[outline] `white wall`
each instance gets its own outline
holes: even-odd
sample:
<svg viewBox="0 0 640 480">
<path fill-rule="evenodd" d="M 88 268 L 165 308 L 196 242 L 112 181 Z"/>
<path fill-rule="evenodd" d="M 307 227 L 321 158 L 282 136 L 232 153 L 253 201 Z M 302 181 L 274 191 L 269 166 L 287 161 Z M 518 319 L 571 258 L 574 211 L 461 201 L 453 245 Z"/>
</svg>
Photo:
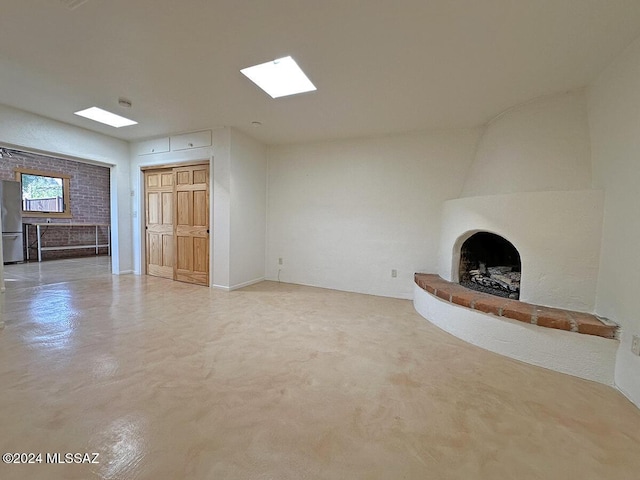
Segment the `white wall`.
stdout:
<svg viewBox="0 0 640 480">
<path fill-rule="evenodd" d="M 589 312 L 593 311 L 598 271 L 603 208 L 603 195 L 601 191 L 584 190 L 561 192 L 534 192 L 463 198 L 449 201 L 444 204 L 443 214 L 439 274 L 446 280 L 457 282 L 460 248 L 463 242 L 476 231 L 487 231 L 498 234 L 511 242 L 520 253 L 522 268 L 520 300 L 540 305 Z"/>
<path fill-rule="evenodd" d="M 442 201 L 459 196 L 464 177 L 474 154 L 480 130 L 460 130 L 431 132 L 274 147 L 269 148 L 267 251 L 267 278 L 287 282 L 393 297 L 412 298 L 414 272 L 436 272 Z M 391 269 L 397 269 L 397 278 L 391 278 Z M 278 258 L 283 258 L 283 265 L 278 265 Z"/>
<path fill-rule="evenodd" d="M 266 214 L 267 160 L 265 146 L 236 130 L 231 129 L 230 215 L 230 271 L 229 288 L 233 289 L 263 280 L 265 275 Z"/>
<path fill-rule="evenodd" d="M 129 194 L 129 156 L 128 143 L 120 140 L 6 106 L 0 104 L 0 144 L 20 149 L 78 160 L 89 161 L 111 167 L 111 217 L 112 239 L 112 270 L 114 274 L 132 272 L 131 209 L 131 198 Z"/>
<path fill-rule="evenodd" d="M 212 175 L 212 184 L 213 194 L 209 197 L 213 200 L 211 206 L 212 243 L 212 266 L 211 285 L 220 288 L 227 289 L 231 286 L 230 273 L 231 227 L 231 133 L 230 128 L 225 128 L 218 131 L 213 140 L 215 152 L 213 156 Z"/>
<path fill-rule="evenodd" d="M 640 335 L 640 310 L 638 300 L 640 289 L 640 255 L 637 248 L 640 243 L 640 218 L 638 211 L 640 204 L 640 39 L 635 42 L 605 70 L 589 89 L 589 113 L 594 171 L 594 185 L 605 189 L 604 223 L 596 301 L 596 311 L 622 325 L 621 345 L 618 352 L 615 377 L 616 385 L 640 407 L 640 357 L 632 355 L 630 347 L 632 334 Z"/>
<path fill-rule="evenodd" d="M 477 154 L 466 179 L 462 197 L 533 191 L 577 190 L 591 188 L 590 145 L 585 91 L 579 91 L 541 98 L 524 105 L 517 106 L 503 113 L 487 126 L 479 144 Z"/>
</svg>

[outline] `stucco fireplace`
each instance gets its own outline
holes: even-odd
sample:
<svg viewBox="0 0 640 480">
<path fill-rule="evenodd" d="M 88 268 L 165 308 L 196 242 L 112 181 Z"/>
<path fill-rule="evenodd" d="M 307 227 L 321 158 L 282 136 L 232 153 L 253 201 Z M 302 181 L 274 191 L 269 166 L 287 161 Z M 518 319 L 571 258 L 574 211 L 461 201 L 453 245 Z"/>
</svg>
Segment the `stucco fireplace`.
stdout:
<svg viewBox="0 0 640 480">
<path fill-rule="evenodd" d="M 612 382 L 616 354 L 615 327 L 593 316 L 599 268 L 604 206 L 603 193 L 592 183 L 586 99 L 582 91 L 541 98 L 505 111 L 486 125 L 459 196 L 443 203 L 438 269 L 421 279 L 425 286 L 416 285 L 414 303 L 418 312 L 431 322 L 462 339 L 496 352 L 534 364 L 608 384 Z M 473 292 L 479 286 L 497 287 L 491 296 Z M 498 290 L 505 290 L 518 299 L 494 297 Z M 597 329 L 607 330 L 598 338 Z"/>
<path fill-rule="evenodd" d="M 480 233 L 490 238 L 487 233 L 502 237 L 502 246 L 497 248 L 509 250 L 504 242 L 510 244 L 516 252 L 501 254 L 506 265 L 513 266 L 513 270 L 520 270 L 519 300 L 538 305 L 588 312 L 593 310 L 594 304 L 602 222 L 603 201 L 602 192 L 594 190 L 557 192 L 529 192 L 454 199 L 444 203 L 442 222 L 439 274 L 443 279 L 452 282 L 461 282 L 461 265 L 465 242 Z"/>
</svg>

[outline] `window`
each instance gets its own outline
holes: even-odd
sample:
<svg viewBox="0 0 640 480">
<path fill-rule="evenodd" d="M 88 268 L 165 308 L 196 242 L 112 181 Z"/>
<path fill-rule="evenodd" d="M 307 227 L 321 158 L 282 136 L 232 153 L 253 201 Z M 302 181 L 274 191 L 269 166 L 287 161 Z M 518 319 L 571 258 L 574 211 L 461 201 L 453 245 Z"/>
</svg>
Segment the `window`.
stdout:
<svg viewBox="0 0 640 480">
<path fill-rule="evenodd" d="M 24 216 L 37 217 L 71 218 L 70 205 L 70 176 L 62 174 L 22 169 L 16 169 L 16 179 L 21 182 L 22 200 L 22 210 Z"/>
</svg>

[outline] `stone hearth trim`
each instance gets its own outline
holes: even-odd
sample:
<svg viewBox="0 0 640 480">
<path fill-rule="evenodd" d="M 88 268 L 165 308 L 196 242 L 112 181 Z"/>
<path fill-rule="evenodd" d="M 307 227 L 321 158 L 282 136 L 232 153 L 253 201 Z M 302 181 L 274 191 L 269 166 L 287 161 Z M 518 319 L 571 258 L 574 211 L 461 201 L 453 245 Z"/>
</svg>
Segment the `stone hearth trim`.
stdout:
<svg viewBox="0 0 640 480">
<path fill-rule="evenodd" d="M 485 313 L 539 326 L 597 336 L 610 339 L 616 338 L 618 327 L 613 323 L 595 316 L 591 314 L 536 305 L 483 293 L 468 289 L 456 283 L 446 281 L 437 275 L 416 273 L 414 277 L 415 282 L 419 287 L 442 300 Z"/>
</svg>

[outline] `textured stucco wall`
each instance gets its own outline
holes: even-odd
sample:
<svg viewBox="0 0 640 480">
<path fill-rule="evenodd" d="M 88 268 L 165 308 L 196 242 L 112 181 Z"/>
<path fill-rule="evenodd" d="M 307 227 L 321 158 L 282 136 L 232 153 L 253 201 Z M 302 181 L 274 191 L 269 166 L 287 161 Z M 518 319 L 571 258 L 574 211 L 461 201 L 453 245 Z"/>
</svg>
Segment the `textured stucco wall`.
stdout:
<svg viewBox="0 0 640 480">
<path fill-rule="evenodd" d="M 640 289 L 640 256 L 637 251 L 640 240 L 640 217 L 637 212 L 640 201 L 640 134 L 640 39 L 638 39 L 607 68 L 589 90 L 589 116 L 591 131 L 594 177 L 594 186 L 605 189 L 605 197 L 603 234 L 596 302 L 596 311 L 622 325 L 621 342 L 616 367 L 616 384 L 636 405 L 640 406 L 640 357 L 631 353 L 631 343 L 633 335 L 640 335 L 640 316 L 638 312 L 638 293 Z"/>
<path fill-rule="evenodd" d="M 509 109 L 487 125 L 480 140 L 474 161 L 465 180 L 462 197 L 525 192 L 579 190 L 591 188 L 591 164 L 587 105 L 584 89 L 572 92 L 548 96 Z"/>
</svg>

